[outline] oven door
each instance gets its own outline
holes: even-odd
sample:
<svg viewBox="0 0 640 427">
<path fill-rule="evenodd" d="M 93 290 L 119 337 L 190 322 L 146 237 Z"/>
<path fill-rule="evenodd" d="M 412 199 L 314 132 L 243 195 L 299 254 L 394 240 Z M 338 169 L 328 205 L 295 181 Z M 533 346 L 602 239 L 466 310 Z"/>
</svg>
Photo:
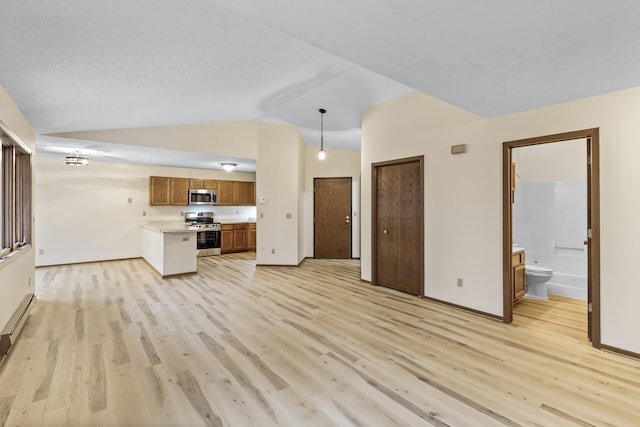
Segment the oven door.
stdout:
<svg viewBox="0 0 640 427">
<path fill-rule="evenodd" d="M 219 255 L 221 252 L 221 231 L 214 231 L 209 230 L 205 231 L 197 231 L 197 241 L 198 257 L 202 256 Z"/>
</svg>

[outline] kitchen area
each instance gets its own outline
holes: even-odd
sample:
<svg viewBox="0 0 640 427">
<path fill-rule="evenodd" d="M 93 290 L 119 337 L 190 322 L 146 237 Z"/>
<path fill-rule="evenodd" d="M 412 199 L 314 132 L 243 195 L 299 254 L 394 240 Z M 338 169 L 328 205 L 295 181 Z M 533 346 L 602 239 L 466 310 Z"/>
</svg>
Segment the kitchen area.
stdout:
<svg viewBox="0 0 640 427">
<path fill-rule="evenodd" d="M 149 221 L 142 225 L 142 257 L 163 277 L 197 273 L 197 257 L 212 256 L 236 252 L 256 251 L 255 182 L 171 177 L 149 176 L 149 206 L 184 206 L 186 210 L 180 212 L 182 220 Z"/>
</svg>

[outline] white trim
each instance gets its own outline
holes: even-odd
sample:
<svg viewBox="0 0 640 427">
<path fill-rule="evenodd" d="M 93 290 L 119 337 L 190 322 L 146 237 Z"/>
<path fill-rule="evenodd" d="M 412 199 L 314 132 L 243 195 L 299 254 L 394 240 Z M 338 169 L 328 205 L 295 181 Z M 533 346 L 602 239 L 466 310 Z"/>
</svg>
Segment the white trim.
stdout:
<svg viewBox="0 0 640 427">
<path fill-rule="evenodd" d="M 0 120 L 0 130 L 14 142 L 19 148 L 25 152 L 30 155 L 32 154 L 32 149 L 22 142 L 18 136 L 10 130 L 8 128 L 5 123 Z"/>
</svg>

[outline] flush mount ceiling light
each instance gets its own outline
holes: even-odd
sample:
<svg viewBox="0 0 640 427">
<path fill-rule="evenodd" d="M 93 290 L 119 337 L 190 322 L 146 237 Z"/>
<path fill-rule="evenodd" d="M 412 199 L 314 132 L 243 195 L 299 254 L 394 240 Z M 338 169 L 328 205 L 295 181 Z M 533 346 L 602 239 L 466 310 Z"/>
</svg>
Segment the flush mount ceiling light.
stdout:
<svg viewBox="0 0 640 427">
<path fill-rule="evenodd" d="M 89 164 L 89 159 L 86 157 L 80 155 L 78 151 L 77 151 L 72 154 L 68 155 L 65 159 L 65 163 L 66 165 L 75 166 L 88 166 Z"/>
<path fill-rule="evenodd" d="M 326 151 L 324 150 L 323 139 L 323 117 L 326 112 L 326 109 L 320 108 L 319 111 L 321 115 L 321 147 L 319 151 L 318 152 L 318 159 L 323 161 L 326 157 Z"/>
<path fill-rule="evenodd" d="M 230 172 L 236 168 L 237 164 L 235 163 L 220 163 L 220 164 L 225 171 Z"/>
</svg>

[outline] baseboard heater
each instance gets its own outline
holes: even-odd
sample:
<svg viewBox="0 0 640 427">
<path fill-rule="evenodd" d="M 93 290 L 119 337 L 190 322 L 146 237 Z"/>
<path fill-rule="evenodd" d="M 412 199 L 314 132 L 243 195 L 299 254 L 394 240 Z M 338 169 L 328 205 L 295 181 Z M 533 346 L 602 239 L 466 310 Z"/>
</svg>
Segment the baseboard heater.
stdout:
<svg viewBox="0 0 640 427">
<path fill-rule="evenodd" d="M 4 358 L 17 338 L 26 320 L 29 311 L 35 303 L 35 294 L 27 294 L 19 306 L 12 316 L 9 321 L 0 334 L 0 361 Z"/>
</svg>

